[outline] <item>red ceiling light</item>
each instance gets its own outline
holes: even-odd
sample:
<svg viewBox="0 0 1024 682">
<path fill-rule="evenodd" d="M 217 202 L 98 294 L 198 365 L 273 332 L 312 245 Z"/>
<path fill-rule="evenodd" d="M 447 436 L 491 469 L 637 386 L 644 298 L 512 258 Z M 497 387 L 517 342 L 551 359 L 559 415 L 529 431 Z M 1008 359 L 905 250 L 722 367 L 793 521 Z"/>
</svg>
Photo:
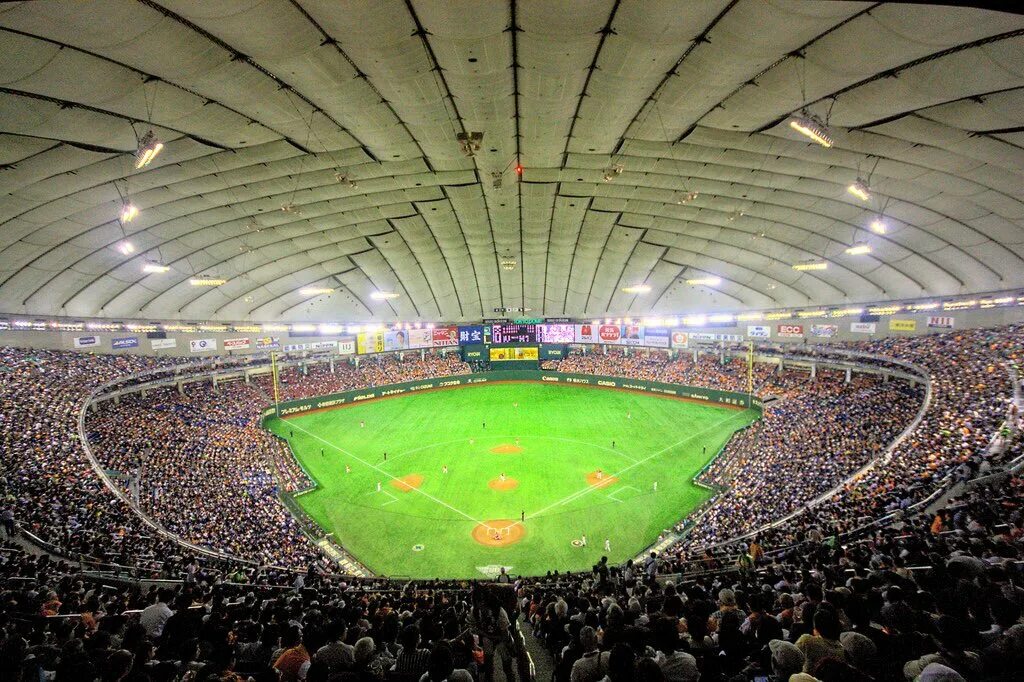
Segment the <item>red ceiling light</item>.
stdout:
<svg viewBox="0 0 1024 682">
<path fill-rule="evenodd" d="M 521 164 L 517 163 L 514 168 L 514 171 L 516 174 L 521 176 L 523 172 L 523 168 Z"/>
</svg>

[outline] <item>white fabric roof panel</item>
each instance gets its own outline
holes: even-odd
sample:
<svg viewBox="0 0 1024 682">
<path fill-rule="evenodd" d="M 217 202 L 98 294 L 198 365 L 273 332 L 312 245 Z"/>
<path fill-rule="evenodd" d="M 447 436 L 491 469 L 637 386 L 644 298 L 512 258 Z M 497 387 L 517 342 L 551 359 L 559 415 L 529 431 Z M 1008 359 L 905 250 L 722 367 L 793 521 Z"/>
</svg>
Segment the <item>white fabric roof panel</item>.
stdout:
<svg viewBox="0 0 1024 682">
<path fill-rule="evenodd" d="M 1024 16 L 966 8 L 895 3 L 723 0 L 698 3 L 564 2 L 250 0 L 198 3 L 187 0 L 45 0 L 0 8 L 0 313 L 225 320 L 435 321 L 489 317 L 499 308 L 530 308 L 530 315 L 612 316 L 848 303 L 1024 288 Z M 805 107 L 827 121 L 836 144 L 829 150 L 791 131 L 787 118 Z M 151 129 L 166 146 L 153 164 L 137 172 L 133 155 L 141 135 Z M 461 154 L 456 133 L 483 131 L 482 147 L 472 158 Z M 187 280 L 200 274 L 225 278 L 223 287 L 196 289 Z M 870 201 L 855 198 L 845 188 L 860 176 L 871 186 Z M 799 273 L 791 265 L 810 259 L 830 262 L 826 271 Z M 126 201 L 141 209 L 138 218 L 122 225 L 117 216 Z M 695 275 L 723 278 L 717 287 L 685 285 Z M 850 256 L 844 250 L 863 241 L 873 248 L 868 255 Z M 150 260 L 170 266 L 166 274 L 141 272 Z M 333 288 L 331 295 L 303 296 L 305 286 Z M 881 214 L 889 226 L 883 236 L 868 227 Z M 626 294 L 623 287 L 648 284 L 648 295 Z M 373 291 L 394 291 L 396 300 L 374 301 Z M 126 240 L 136 249 L 127 256 L 116 248 Z"/>
</svg>

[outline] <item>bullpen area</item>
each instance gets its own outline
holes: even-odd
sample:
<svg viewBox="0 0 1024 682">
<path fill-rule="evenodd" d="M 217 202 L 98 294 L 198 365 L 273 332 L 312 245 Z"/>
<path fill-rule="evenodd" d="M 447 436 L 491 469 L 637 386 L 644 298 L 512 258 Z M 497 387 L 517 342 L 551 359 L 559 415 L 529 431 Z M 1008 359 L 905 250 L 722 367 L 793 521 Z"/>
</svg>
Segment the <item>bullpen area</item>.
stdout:
<svg viewBox="0 0 1024 682">
<path fill-rule="evenodd" d="M 691 482 L 694 475 L 719 451 L 733 433 L 758 417 L 756 410 L 726 407 L 613 389 L 528 382 L 508 382 L 429 391 L 268 420 L 268 429 L 288 440 L 299 462 L 317 483 L 316 489 L 296 498 L 301 507 L 350 552 L 377 574 L 400 577 L 481 578 L 494 575 L 502 565 L 514 576 L 589 569 L 604 554 L 615 564 L 633 556 L 711 495 Z"/>
</svg>

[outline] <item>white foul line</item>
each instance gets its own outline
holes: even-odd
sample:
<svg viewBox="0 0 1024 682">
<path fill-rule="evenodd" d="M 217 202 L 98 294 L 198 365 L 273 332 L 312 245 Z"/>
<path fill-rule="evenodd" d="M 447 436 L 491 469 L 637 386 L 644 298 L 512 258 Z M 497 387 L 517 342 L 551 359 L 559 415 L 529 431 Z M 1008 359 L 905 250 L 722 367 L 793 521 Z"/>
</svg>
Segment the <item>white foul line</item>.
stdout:
<svg viewBox="0 0 1024 682">
<path fill-rule="evenodd" d="M 745 414 L 749 410 L 744 410 L 739 413 L 718 421 L 702 430 L 662 449 L 640 460 L 620 471 L 609 475 L 616 478 L 630 470 L 669 450 L 689 441 L 737 417 Z M 600 482 L 575 492 L 563 499 L 555 502 L 537 512 L 527 515 L 528 518 L 534 518 L 553 508 L 580 498 L 596 489 L 603 487 Z"/>
<path fill-rule="evenodd" d="M 296 424 L 289 422 L 289 428 L 294 427 L 330 447 L 348 456 L 366 466 L 376 471 L 391 480 L 400 480 L 399 478 L 385 471 L 379 467 L 362 459 L 350 452 L 326 440 Z M 481 521 L 450 505 L 418 488 L 409 488 L 412 490 L 424 496 L 438 504 L 480 525 L 487 525 Z M 488 530 L 495 530 L 488 526 Z"/>
</svg>

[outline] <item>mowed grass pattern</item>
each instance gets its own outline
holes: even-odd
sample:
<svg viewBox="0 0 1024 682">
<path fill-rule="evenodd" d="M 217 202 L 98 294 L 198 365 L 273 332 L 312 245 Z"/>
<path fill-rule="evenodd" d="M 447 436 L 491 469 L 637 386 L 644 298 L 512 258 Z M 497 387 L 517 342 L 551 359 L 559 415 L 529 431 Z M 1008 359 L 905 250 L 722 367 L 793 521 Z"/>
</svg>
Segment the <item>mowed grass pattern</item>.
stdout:
<svg viewBox="0 0 1024 682">
<path fill-rule="evenodd" d="M 298 459 L 317 482 L 318 489 L 297 498 L 303 509 L 374 573 L 392 576 L 461 578 L 484 577 L 489 567 L 504 565 L 514 574 L 528 575 L 589 569 L 605 553 L 604 540 L 610 540 L 609 560 L 617 563 L 633 556 L 709 496 L 690 480 L 725 443 L 733 432 L 755 419 L 756 413 L 624 391 L 566 385 L 509 382 L 410 394 L 269 422 L 271 430 L 288 439 Z M 475 525 L 497 519 L 519 519 L 525 511 L 525 538 L 510 547 L 486 547 L 471 538 Z M 394 479 L 417 474 L 424 478 L 419 489 L 403 492 L 390 483 Z M 587 484 L 586 476 L 598 469 L 619 480 L 599 488 Z M 487 484 L 502 474 L 519 482 L 513 490 L 494 490 Z M 516 454 L 493 454 L 492 447 L 517 444 L 523 450 Z M 586 534 L 588 547 L 574 547 L 572 541 Z"/>
</svg>

